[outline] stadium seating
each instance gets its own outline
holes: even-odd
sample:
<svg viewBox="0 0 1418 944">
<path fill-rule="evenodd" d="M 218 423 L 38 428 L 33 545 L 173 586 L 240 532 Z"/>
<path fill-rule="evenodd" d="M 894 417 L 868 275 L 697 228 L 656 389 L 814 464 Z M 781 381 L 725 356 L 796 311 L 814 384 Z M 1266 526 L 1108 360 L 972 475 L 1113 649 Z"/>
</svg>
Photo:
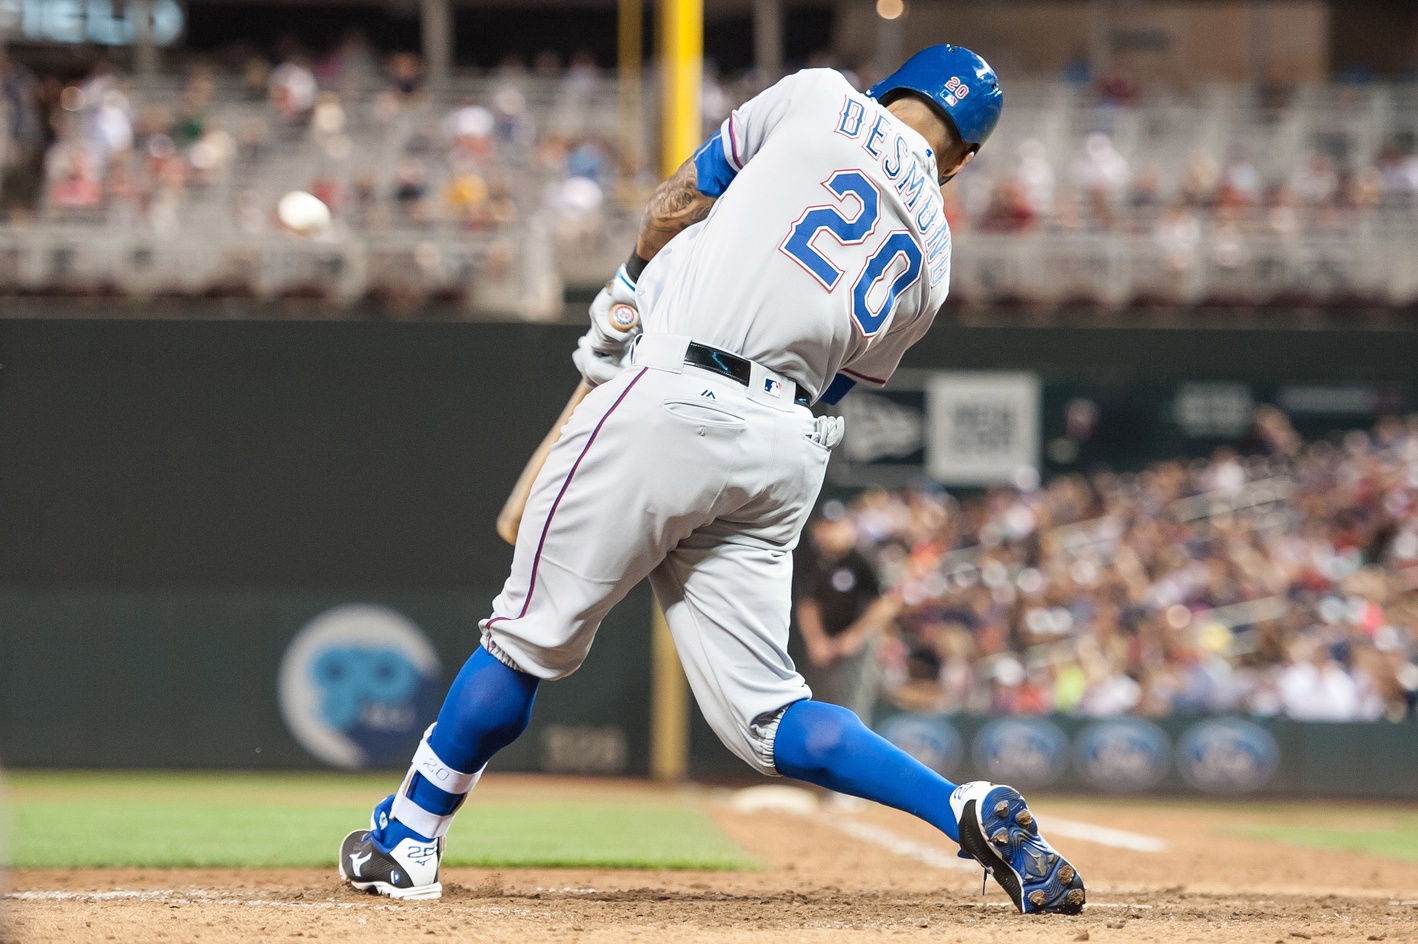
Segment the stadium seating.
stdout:
<svg viewBox="0 0 1418 944">
<path fill-rule="evenodd" d="M 441 310 L 468 317 L 557 318 L 565 290 L 594 287 L 623 255 L 654 177 L 645 156 L 652 153 L 653 119 L 625 115 L 614 77 L 582 67 L 551 76 L 520 72 L 462 75 L 433 94 L 367 75 L 320 81 L 301 65 L 289 63 L 256 78 L 200 73 L 138 82 L 103 73 L 65 90 L 52 118 L 58 135 L 43 156 L 44 183 L 37 205 L 10 209 L 0 230 L 0 294 L 65 297 L 302 300 L 319 303 L 331 312 L 368 303 L 411 317 Z M 1401 308 L 1418 304 L 1418 268 L 1408 264 L 1418 240 L 1418 86 L 1379 85 L 1273 89 L 1215 85 L 1182 91 L 1015 81 L 999 132 L 950 193 L 955 242 L 954 299 L 966 305 L 1086 306 L 1106 312 L 1126 306 Z M 280 230 L 273 213 L 276 199 L 292 189 L 310 189 L 333 207 L 335 225 L 322 239 L 300 239 Z M 722 85 L 709 80 L 706 129 L 755 89 L 744 81 Z M 640 115 L 653 116 L 653 83 L 646 81 Z"/>
</svg>

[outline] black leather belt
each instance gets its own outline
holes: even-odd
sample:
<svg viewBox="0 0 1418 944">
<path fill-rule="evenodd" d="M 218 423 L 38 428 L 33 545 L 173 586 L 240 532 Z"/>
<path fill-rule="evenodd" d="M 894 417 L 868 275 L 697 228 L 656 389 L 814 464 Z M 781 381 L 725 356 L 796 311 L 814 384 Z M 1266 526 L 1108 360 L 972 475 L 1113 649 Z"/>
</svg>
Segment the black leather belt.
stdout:
<svg viewBox="0 0 1418 944">
<path fill-rule="evenodd" d="M 752 361 L 716 348 L 695 342 L 690 342 L 685 355 L 685 363 L 707 370 L 736 381 L 745 386 L 750 385 L 752 372 Z M 794 401 L 797 405 L 809 406 L 811 402 L 810 396 L 805 388 L 795 382 L 796 390 Z"/>
</svg>

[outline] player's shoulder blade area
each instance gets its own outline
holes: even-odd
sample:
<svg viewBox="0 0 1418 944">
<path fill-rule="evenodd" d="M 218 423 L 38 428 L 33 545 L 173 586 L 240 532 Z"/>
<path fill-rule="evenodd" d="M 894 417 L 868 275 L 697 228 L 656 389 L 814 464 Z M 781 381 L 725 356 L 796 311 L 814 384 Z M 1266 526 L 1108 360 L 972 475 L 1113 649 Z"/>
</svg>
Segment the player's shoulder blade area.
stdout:
<svg viewBox="0 0 1418 944">
<path fill-rule="evenodd" d="M 827 101 L 840 102 L 845 97 L 849 96 L 867 100 L 864 95 L 853 86 L 843 74 L 833 69 L 824 67 L 801 70 L 793 76 L 796 86 L 794 90 L 795 97 L 800 96 Z"/>
</svg>

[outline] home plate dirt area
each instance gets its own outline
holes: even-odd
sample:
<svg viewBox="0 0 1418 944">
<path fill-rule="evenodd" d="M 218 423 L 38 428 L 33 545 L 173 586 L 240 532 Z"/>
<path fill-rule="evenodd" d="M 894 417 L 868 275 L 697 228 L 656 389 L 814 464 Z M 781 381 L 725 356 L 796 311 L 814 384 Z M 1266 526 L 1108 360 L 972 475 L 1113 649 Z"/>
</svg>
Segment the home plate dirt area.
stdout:
<svg viewBox="0 0 1418 944">
<path fill-rule="evenodd" d="M 1418 850 L 1394 856 L 1286 843 L 1259 833 L 1318 825 L 1382 835 L 1390 823 L 1411 824 L 1418 816 L 1415 807 L 1337 803 L 1233 803 L 1185 800 L 1030 797 L 1046 836 L 1080 868 L 1088 884 L 1088 906 L 1080 917 L 1019 916 L 991 881 L 982 897 L 980 870 L 956 858 L 948 840 L 906 815 L 872 806 L 753 810 L 724 791 L 702 790 L 690 795 L 725 833 L 763 866 L 758 870 L 705 872 L 590 869 L 444 869 L 445 897 L 436 902 L 397 903 L 352 891 L 339 883 L 333 863 L 326 869 L 25 869 L 9 872 L 3 905 L 4 941 L 226 942 L 300 938 L 346 941 L 571 942 L 741 942 L 938 941 L 959 944 L 1106 942 L 1298 944 L 1304 940 L 1418 942 Z M 645 784 L 606 784 L 594 792 L 653 793 Z"/>
</svg>

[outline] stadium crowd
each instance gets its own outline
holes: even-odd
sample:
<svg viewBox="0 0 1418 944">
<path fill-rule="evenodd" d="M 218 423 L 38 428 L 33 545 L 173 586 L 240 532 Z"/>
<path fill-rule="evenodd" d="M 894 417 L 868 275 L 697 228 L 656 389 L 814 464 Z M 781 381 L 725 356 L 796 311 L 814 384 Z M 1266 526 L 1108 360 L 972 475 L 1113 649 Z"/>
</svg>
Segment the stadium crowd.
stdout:
<svg viewBox="0 0 1418 944">
<path fill-rule="evenodd" d="M 614 79 L 587 54 L 510 59 L 491 73 L 449 88 L 428 89 L 417 54 L 375 55 L 362 37 L 353 33 L 320 57 L 289 47 L 272 60 L 238 46 L 190 69 L 179 85 L 143 86 L 102 64 L 81 81 L 39 76 L 0 55 L 0 225 L 65 222 L 169 235 L 193 229 L 255 238 L 276 232 L 274 202 L 286 190 L 308 189 L 330 205 L 339 232 L 360 237 L 392 233 L 439 239 L 519 233 L 537 216 L 556 232 L 560 272 L 577 283 L 622 251 L 626 227 L 654 185 L 647 124 L 621 129 Z M 1337 134 L 1311 129 L 1278 153 L 1243 136 L 1251 111 L 1237 111 L 1220 122 L 1223 132 L 1178 144 L 1176 95 L 1143 96 L 1111 76 L 1039 93 L 1026 88 L 993 143 L 947 192 L 952 228 L 965 244 L 971 234 L 1121 237 L 1127 251 L 1165 269 L 1158 290 L 1183 302 L 1202 297 L 1182 283 L 1199 272 L 1233 272 L 1250 285 L 1250 243 L 1268 239 L 1281 268 L 1335 268 L 1336 275 L 1292 278 L 1305 291 L 1407 298 L 1416 287 L 1374 288 L 1386 275 L 1348 276 L 1388 250 L 1340 251 L 1333 261 L 1305 254 L 1304 242 L 1333 236 L 1345 241 L 1418 233 L 1418 126 L 1407 128 L 1401 117 Z M 704 84 L 703 115 L 708 130 L 765 83 L 754 73 L 722 78 L 710 66 Z M 1009 284 L 980 287 L 1002 276 L 962 269 L 959 296 L 1031 294 Z M 1281 126 L 1307 107 L 1296 94 L 1270 93 L 1277 103 L 1253 106 Z M 1037 95 L 1065 94 L 1067 119 L 1050 135 L 1035 127 L 1051 109 Z M 1004 251 L 984 241 L 961 259 L 976 266 Z M 1193 95 L 1185 113 L 1200 121 L 1214 106 Z M 1354 146 L 1377 129 L 1388 137 L 1378 149 Z M 1136 125 L 1171 127 L 1171 137 L 1137 133 Z M 1342 99 L 1324 114 L 1365 109 Z M 850 79 L 868 85 L 872 72 L 847 70 Z M 1150 288 L 1134 283 L 1122 293 L 1145 294 Z M 825 53 L 807 64 L 836 65 Z"/>
<path fill-rule="evenodd" d="M 221 183 L 234 180 L 233 220 L 243 228 L 266 225 L 270 207 L 250 205 L 260 190 L 303 188 L 319 195 L 352 229 L 367 230 L 443 225 L 483 230 L 513 223 L 527 198 L 570 209 L 597 203 L 615 175 L 613 128 L 597 135 L 563 127 L 599 78 L 595 68 L 575 59 L 565 70 L 555 57 L 540 57 L 534 70 L 514 61 L 501 70 L 484 100 L 434 101 L 425 90 L 419 56 L 396 53 L 380 65 L 358 37 L 352 37 L 318 62 L 294 51 L 273 65 L 253 54 L 236 72 L 194 67 L 177 96 L 139 87 L 104 64 L 83 80 L 67 84 L 0 60 L 0 82 L 5 92 L 5 178 L 0 191 L 7 222 L 25 222 L 36 215 L 53 220 L 141 223 L 159 227 L 172 217 L 164 207 L 190 201 Z M 559 84 L 557 114 L 534 114 L 523 85 L 549 79 Z M 386 149 L 371 146 L 392 136 L 400 146 L 386 167 L 360 157 L 390 158 Z M 303 147 L 309 153 L 293 167 L 281 167 L 279 158 Z"/>
<path fill-rule="evenodd" d="M 798 590 L 800 625 L 808 602 L 807 649 L 814 672 L 850 668 L 835 696 L 859 707 L 880 695 L 909 710 L 995 714 L 1164 715 L 1204 712 L 1235 712 L 1329 721 L 1401 719 L 1418 703 L 1418 416 L 1330 440 L 1303 443 L 1280 411 L 1264 407 L 1245 453 L 1222 448 L 1208 459 L 1156 462 L 1140 472 L 1060 476 L 1040 485 L 1021 475 L 1020 487 L 996 487 L 960 500 L 934 488 L 868 489 L 848 504 L 827 501 L 806 537 L 798 567 L 809 576 Z M 817 615 L 843 610 L 847 609 L 825 632 Z"/>
<path fill-rule="evenodd" d="M 1040 140 L 1027 139 L 1001 161 L 985 157 L 974 174 L 963 177 L 954 205 L 953 230 L 1007 233 L 1044 231 L 1133 233 L 1153 239 L 1176 266 L 1190 265 L 1206 223 L 1234 238 L 1261 235 L 1292 239 L 1304 228 L 1343 236 L 1374 220 L 1383 209 L 1418 222 L 1418 152 L 1394 142 L 1383 148 L 1373 162 L 1355 167 L 1321 150 L 1313 150 L 1287 172 L 1267 176 L 1254 162 L 1237 154 L 1224 160 L 1208 147 L 1192 148 L 1178 173 L 1169 176 L 1153 163 L 1133 167 L 1106 132 L 1089 133 L 1079 152 L 1058 171 Z"/>
</svg>

